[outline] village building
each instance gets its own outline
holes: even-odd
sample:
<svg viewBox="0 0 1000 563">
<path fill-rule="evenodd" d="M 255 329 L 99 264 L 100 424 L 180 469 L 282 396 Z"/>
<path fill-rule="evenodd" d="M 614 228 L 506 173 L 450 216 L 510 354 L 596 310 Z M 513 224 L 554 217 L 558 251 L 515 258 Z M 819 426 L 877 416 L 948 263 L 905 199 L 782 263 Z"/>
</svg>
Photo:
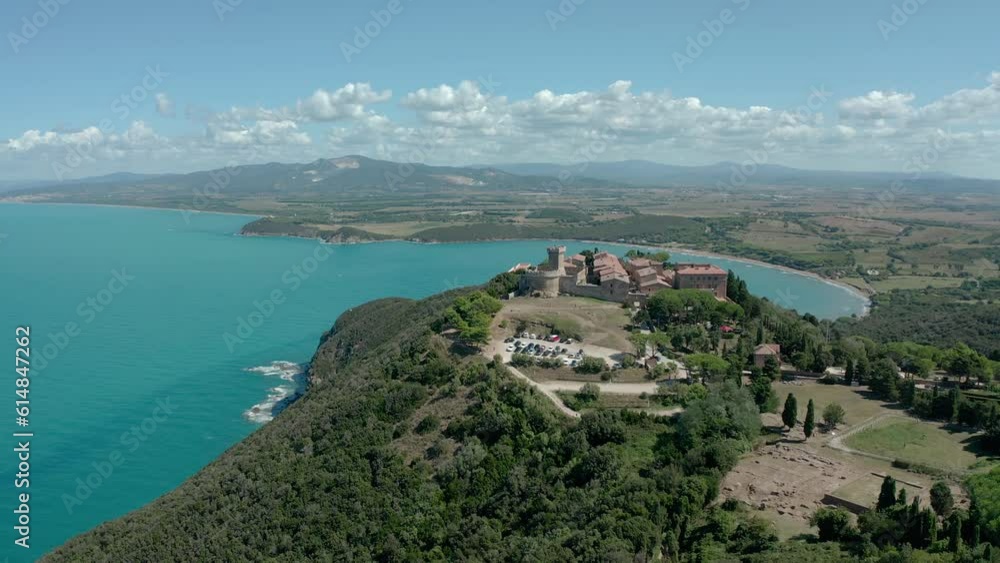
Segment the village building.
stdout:
<svg viewBox="0 0 1000 563">
<path fill-rule="evenodd" d="M 701 289 L 710 290 L 718 299 L 725 299 L 727 294 L 727 272 L 716 266 L 709 264 L 677 264 L 674 276 L 674 288 L 679 289 Z"/>
<path fill-rule="evenodd" d="M 727 272 L 711 264 L 682 264 L 671 270 L 662 263 L 644 258 L 636 258 L 626 261 L 611 253 L 603 251 L 594 254 L 589 264 L 586 256 L 578 254 L 565 258 L 565 246 L 555 246 L 548 249 L 548 261 L 536 267 L 518 264 L 509 271 L 524 271 L 520 289 L 524 293 L 547 297 L 554 297 L 560 294 L 590 297 L 610 301 L 643 304 L 650 295 L 665 289 L 701 289 L 711 292 L 717 299 L 726 300 Z"/>
<path fill-rule="evenodd" d="M 772 343 L 765 343 L 756 347 L 753 354 L 755 366 L 762 368 L 766 365 L 768 358 L 774 358 L 776 362 L 780 365 L 781 361 L 780 352 L 780 345 Z"/>
</svg>

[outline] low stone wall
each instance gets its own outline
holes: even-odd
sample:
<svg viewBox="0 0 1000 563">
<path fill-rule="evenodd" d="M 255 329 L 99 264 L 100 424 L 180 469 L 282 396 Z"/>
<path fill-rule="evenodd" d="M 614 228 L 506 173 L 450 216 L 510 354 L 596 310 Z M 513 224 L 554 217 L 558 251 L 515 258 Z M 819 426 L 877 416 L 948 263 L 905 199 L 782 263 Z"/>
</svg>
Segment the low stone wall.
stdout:
<svg viewBox="0 0 1000 563">
<path fill-rule="evenodd" d="M 870 508 L 846 499 L 829 494 L 825 494 L 822 500 L 823 504 L 840 507 L 844 508 L 855 514 L 861 514 L 870 510 Z"/>
</svg>

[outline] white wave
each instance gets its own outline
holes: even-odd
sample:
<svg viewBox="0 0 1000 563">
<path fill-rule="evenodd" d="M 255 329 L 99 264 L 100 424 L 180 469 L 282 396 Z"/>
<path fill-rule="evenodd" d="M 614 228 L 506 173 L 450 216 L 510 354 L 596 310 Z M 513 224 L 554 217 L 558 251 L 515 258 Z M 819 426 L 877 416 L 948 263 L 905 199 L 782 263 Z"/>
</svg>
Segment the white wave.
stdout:
<svg viewBox="0 0 1000 563">
<path fill-rule="evenodd" d="M 276 361 L 268 365 L 254 367 L 245 369 L 245 371 L 262 375 L 268 377 L 277 377 L 286 382 L 269 390 L 267 398 L 244 412 L 244 418 L 253 423 L 262 424 L 268 422 L 301 395 L 305 388 L 305 377 L 307 365 L 286 361 Z"/>
</svg>

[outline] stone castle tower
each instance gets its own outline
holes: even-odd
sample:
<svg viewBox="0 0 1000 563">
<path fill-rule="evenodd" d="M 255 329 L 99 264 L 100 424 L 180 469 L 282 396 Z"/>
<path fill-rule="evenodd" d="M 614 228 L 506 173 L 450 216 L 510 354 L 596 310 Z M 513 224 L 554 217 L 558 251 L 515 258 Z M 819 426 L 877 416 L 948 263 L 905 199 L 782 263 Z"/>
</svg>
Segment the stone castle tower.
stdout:
<svg viewBox="0 0 1000 563">
<path fill-rule="evenodd" d="M 561 276 L 564 272 L 564 258 L 566 250 L 566 246 L 554 246 L 547 249 L 548 257 L 547 270 L 559 272 Z"/>
</svg>

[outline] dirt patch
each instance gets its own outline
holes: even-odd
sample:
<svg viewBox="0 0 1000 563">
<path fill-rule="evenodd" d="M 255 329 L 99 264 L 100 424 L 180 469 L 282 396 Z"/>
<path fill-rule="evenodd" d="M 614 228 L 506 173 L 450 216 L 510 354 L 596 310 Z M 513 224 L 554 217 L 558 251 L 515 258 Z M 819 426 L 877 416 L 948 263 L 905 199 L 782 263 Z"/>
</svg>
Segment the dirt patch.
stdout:
<svg viewBox="0 0 1000 563">
<path fill-rule="evenodd" d="M 451 421 L 462 415 L 474 400 L 469 396 L 470 389 L 462 387 L 455 396 L 445 396 L 440 392 L 416 411 L 405 424 L 409 425 L 401 435 L 393 441 L 393 445 L 402 453 L 408 464 L 419 460 L 427 460 L 436 465 L 450 458 L 457 443 L 443 436 L 443 431 Z M 417 428 L 421 421 L 428 417 L 436 418 L 438 426 L 422 433 Z M 431 454 L 432 447 L 439 449 L 435 456 Z"/>
<path fill-rule="evenodd" d="M 808 446 L 785 443 L 781 443 L 762 447 L 752 455 L 744 458 L 738 466 L 728 474 L 722 484 L 721 496 L 742 501 L 757 509 L 772 511 L 778 515 L 799 520 L 805 522 L 817 508 L 821 507 L 824 496 L 863 476 L 868 472 L 845 462 L 821 455 Z"/>
<path fill-rule="evenodd" d="M 516 298 L 506 302 L 504 308 L 497 316 L 498 323 L 506 318 L 509 336 L 513 334 L 519 322 L 550 326 L 556 321 L 562 321 L 579 333 L 585 343 L 629 352 L 633 347 L 628 339 L 628 333 L 625 328 L 629 321 L 628 313 L 620 304 L 578 297 L 561 296 L 556 298 L 543 299 L 539 298 Z"/>
</svg>

